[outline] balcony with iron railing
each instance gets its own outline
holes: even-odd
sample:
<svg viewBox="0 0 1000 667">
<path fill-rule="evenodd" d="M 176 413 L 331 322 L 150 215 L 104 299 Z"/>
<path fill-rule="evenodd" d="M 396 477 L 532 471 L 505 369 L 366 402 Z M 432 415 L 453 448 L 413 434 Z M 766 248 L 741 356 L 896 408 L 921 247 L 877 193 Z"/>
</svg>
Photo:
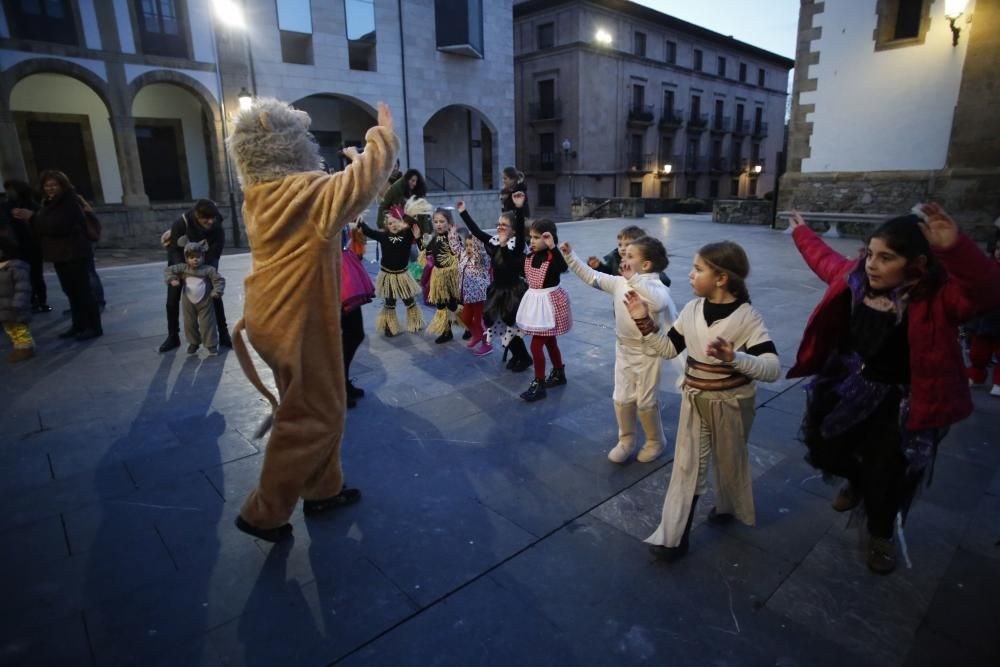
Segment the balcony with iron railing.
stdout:
<svg viewBox="0 0 1000 667">
<path fill-rule="evenodd" d="M 730 117 L 714 116 L 709 130 L 713 133 L 721 134 L 728 133 L 730 129 L 731 120 Z"/>
<path fill-rule="evenodd" d="M 630 105 L 628 113 L 628 125 L 648 126 L 652 124 L 655 118 L 653 105 Z"/>
<path fill-rule="evenodd" d="M 633 153 L 629 152 L 626 157 L 626 170 L 632 172 L 652 172 L 657 170 L 656 163 L 653 154 L 647 153 Z"/>
<path fill-rule="evenodd" d="M 760 123 L 754 123 L 752 130 L 752 136 L 762 138 L 768 135 L 768 122 L 762 122 Z"/>
<path fill-rule="evenodd" d="M 738 117 L 734 124 L 732 132 L 734 136 L 740 136 L 740 137 L 749 135 L 750 131 L 750 120 L 740 120 Z"/>
<path fill-rule="evenodd" d="M 697 114 L 693 113 L 688 115 L 687 122 L 687 130 L 693 132 L 700 132 L 705 130 L 709 121 L 708 114 L 704 113 Z"/>
<path fill-rule="evenodd" d="M 529 155 L 529 171 L 537 173 L 555 173 L 561 171 L 561 157 L 559 153 L 555 152 L 543 152 Z"/>
<path fill-rule="evenodd" d="M 561 100 L 552 100 L 545 102 L 529 104 L 529 122 L 533 123 L 550 121 L 562 121 L 562 115 Z"/>
<path fill-rule="evenodd" d="M 665 108 L 661 116 L 659 123 L 660 129 L 678 128 L 683 124 L 684 120 L 682 111 L 670 108 Z"/>
</svg>

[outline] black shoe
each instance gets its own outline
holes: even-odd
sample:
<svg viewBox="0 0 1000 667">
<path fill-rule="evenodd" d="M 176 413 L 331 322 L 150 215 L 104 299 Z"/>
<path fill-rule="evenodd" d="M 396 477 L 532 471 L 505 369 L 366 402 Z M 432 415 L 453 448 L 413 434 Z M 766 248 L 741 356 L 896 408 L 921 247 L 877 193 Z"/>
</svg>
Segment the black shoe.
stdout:
<svg viewBox="0 0 1000 667">
<path fill-rule="evenodd" d="M 867 562 L 869 569 L 878 574 L 886 575 L 894 571 L 896 567 L 895 545 L 891 539 L 871 537 Z"/>
<path fill-rule="evenodd" d="M 46 304 L 37 304 L 32 307 L 32 313 L 39 314 L 52 312 L 52 307 Z"/>
<path fill-rule="evenodd" d="M 534 364 L 530 358 L 523 358 L 519 359 L 513 359 L 513 365 L 509 367 L 511 371 L 516 373 L 523 372 L 529 368 Z"/>
<path fill-rule="evenodd" d="M 464 340 L 468 340 L 472 337 L 472 333 L 468 329 L 463 333 L 462 338 Z"/>
<path fill-rule="evenodd" d="M 714 525 L 726 525 L 732 523 L 735 519 L 734 515 L 730 513 L 718 513 L 715 507 L 713 507 L 707 516 L 707 522 Z"/>
<path fill-rule="evenodd" d="M 437 344 L 445 343 L 451 341 L 454 337 L 450 327 L 446 332 L 437 337 L 434 342 Z"/>
<path fill-rule="evenodd" d="M 344 487 L 340 493 L 335 496 L 329 498 L 317 500 L 303 500 L 303 513 L 307 515 L 315 515 L 323 512 L 357 503 L 361 500 L 361 492 L 357 489 Z"/>
<path fill-rule="evenodd" d="M 280 542 L 292 537 L 293 531 L 292 526 L 287 523 L 274 529 L 261 529 L 256 527 L 244 520 L 241 516 L 236 516 L 235 525 L 241 531 L 259 539 L 274 543 Z"/>
<path fill-rule="evenodd" d="M 233 346 L 230 334 L 227 330 L 220 330 L 218 336 L 218 345 L 222 347 L 230 348 L 230 350 Z"/>
<path fill-rule="evenodd" d="M 673 562 L 680 559 L 688 553 L 690 544 L 690 535 L 693 519 L 698 501 L 701 496 L 695 495 L 693 498 L 689 513 L 683 534 L 679 544 L 675 547 L 668 547 L 661 545 L 650 545 L 649 550 L 657 559 L 669 562 Z"/>
<path fill-rule="evenodd" d="M 346 390 L 349 398 L 361 398 L 365 396 L 365 391 L 362 389 L 354 385 L 352 380 L 348 380 Z"/>
<path fill-rule="evenodd" d="M 544 381 L 534 378 L 526 391 L 520 394 L 520 397 L 527 402 L 533 402 L 542 399 L 546 397 L 546 391 L 543 385 Z"/>
<path fill-rule="evenodd" d="M 566 385 L 567 381 L 564 367 L 559 368 L 553 368 L 549 375 L 545 380 L 545 388 L 551 388 Z"/>
<path fill-rule="evenodd" d="M 160 353 L 164 353 L 180 347 L 180 340 L 178 335 L 169 335 L 160 346 L 158 349 Z"/>
<path fill-rule="evenodd" d="M 187 346 L 187 354 L 189 355 L 193 355 L 197 353 L 199 348 L 199 345 L 195 344 L 191 344 Z"/>
<path fill-rule="evenodd" d="M 80 342 L 89 340 L 94 339 L 103 335 L 102 330 L 98 329 L 89 329 L 80 332 L 76 334 L 75 339 Z"/>
<path fill-rule="evenodd" d="M 80 332 L 72 328 L 59 334 L 58 333 L 58 338 L 63 339 L 75 338 Z"/>
<path fill-rule="evenodd" d="M 513 370 L 514 366 L 518 362 L 518 358 L 515 356 L 511 356 L 509 360 L 507 360 L 506 365 L 507 370 Z"/>
</svg>

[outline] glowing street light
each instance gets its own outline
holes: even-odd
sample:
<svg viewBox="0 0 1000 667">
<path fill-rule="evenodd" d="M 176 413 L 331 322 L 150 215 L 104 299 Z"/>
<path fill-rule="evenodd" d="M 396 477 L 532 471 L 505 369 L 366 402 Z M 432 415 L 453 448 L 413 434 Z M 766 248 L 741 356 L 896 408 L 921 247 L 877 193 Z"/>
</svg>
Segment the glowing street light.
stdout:
<svg viewBox="0 0 1000 667">
<path fill-rule="evenodd" d="M 610 45 L 613 40 L 612 35 L 607 31 L 603 29 L 598 29 L 595 34 L 595 38 L 597 42 L 605 45 Z"/>
<path fill-rule="evenodd" d="M 243 30 L 247 27 L 242 9 L 238 3 L 234 0 L 213 0 L 213 4 L 215 12 L 220 21 L 230 27 Z"/>
<path fill-rule="evenodd" d="M 663 167 L 663 174 L 667 175 L 671 173 L 672 171 L 672 165 L 670 164 L 664 164 Z"/>
<path fill-rule="evenodd" d="M 759 174 L 763 171 L 763 166 L 759 164 L 753 167 L 753 171 L 755 174 Z"/>
<path fill-rule="evenodd" d="M 241 111 L 246 111 L 250 109 L 252 105 L 253 97 L 244 85 L 241 89 L 238 95 L 239 104 Z"/>
</svg>

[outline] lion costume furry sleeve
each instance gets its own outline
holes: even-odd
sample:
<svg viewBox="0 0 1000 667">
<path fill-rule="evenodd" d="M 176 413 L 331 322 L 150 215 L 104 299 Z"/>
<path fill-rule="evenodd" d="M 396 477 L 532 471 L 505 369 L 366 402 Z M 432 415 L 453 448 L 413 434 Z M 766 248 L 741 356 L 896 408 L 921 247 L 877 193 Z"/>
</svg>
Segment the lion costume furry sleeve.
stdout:
<svg viewBox="0 0 1000 667">
<path fill-rule="evenodd" d="M 315 504 L 338 497 L 344 487 L 340 453 L 346 403 L 340 324 L 341 229 L 373 201 L 392 169 L 400 143 L 391 128 L 376 126 L 367 131 L 365 151 L 353 155 L 348 168 L 332 175 L 322 172 L 318 147 L 309 132 L 310 116 L 275 99 L 259 98 L 235 116 L 229 146 L 244 192 L 243 214 L 252 255 L 252 270 L 245 280 L 245 313 L 234 330 L 234 348 L 245 375 L 272 405 L 271 430 L 258 485 L 244 502 L 237 523 L 240 529 L 273 542 L 292 534 L 288 521 L 300 497 Z M 262 384 L 242 338 L 245 329 L 249 342 L 273 372 L 278 399 Z"/>
</svg>

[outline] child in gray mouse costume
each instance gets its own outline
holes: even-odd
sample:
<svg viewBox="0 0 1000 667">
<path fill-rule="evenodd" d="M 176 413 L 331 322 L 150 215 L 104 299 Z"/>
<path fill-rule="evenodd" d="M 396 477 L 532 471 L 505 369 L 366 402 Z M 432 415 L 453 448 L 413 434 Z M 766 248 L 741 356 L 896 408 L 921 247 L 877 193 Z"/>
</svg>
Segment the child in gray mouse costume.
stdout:
<svg viewBox="0 0 1000 667">
<path fill-rule="evenodd" d="M 170 265 L 165 271 L 165 281 L 172 286 L 183 286 L 182 308 L 183 312 L 185 336 L 188 342 L 187 354 L 196 354 L 200 345 L 204 345 L 211 356 L 218 355 L 218 330 L 213 301 L 222 297 L 225 287 L 225 280 L 213 266 L 205 263 L 205 254 L 209 245 L 204 241 L 199 243 L 187 242 L 186 237 L 182 237 L 178 242 L 184 249 L 185 263 Z"/>
</svg>

